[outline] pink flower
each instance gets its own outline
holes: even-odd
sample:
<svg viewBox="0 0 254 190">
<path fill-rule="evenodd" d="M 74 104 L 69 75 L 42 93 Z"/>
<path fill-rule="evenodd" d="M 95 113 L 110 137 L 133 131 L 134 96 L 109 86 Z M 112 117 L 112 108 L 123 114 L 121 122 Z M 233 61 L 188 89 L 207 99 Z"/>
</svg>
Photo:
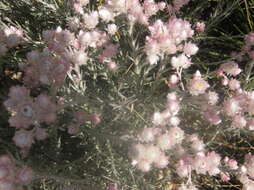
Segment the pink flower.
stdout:
<svg viewBox="0 0 254 190">
<path fill-rule="evenodd" d="M 88 29 L 92 29 L 96 27 L 96 26 L 99 22 L 99 15 L 97 11 L 94 11 L 89 14 L 85 14 L 84 13 L 83 18 L 85 25 L 85 27 Z"/>
<path fill-rule="evenodd" d="M 29 131 L 21 129 L 21 130 L 15 132 L 15 137 L 14 135 L 13 140 L 16 145 L 17 146 L 21 148 L 30 148 L 32 144 L 34 141 L 34 135 L 32 131 Z"/>
<path fill-rule="evenodd" d="M 170 135 L 171 134 L 166 133 L 165 134 L 158 136 L 156 140 L 156 145 L 162 150 L 168 150 L 173 148 L 176 143 L 175 142 L 171 140 Z"/>
<path fill-rule="evenodd" d="M 166 8 L 166 3 L 164 2 L 159 2 L 158 5 L 159 10 L 162 10 Z"/>
<path fill-rule="evenodd" d="M 192 163 L 192 167 L 196 170 L 197 174 L 206 174 L 207 170 L 208 172 L 208 166 L 209 168 L 207 158 L 204 153 L 198 153 L 194 159 Z"/>
<path fill-rule="evenodd" d="M 115 11 L 122 13 L 126 13 L 126 12 L 131 5 L 132 7 L 134 3 L 133 1 L 121 0 L 107 0 L 106 3 L 107 1 L 107 5 Z"/>
<path fill-rule="evenodd" d="M 231 117 L 239 113 L 240 113 L 240 112 L 242 109 L 240 105 L 240 103 L 237 99 L 233 98 L 230 98 L 226 100 L 223 105 L 225 113 L 229 116 L 231 116 Z"/>
<path fill-rule="evenodd" d="M 244 166 L 245 166 L 247 171 L 246 171 L 248 175 L 252 178 L 254 177 L 254 157 L 253 155 L 249 153 L 250 154 L 246 154 L 245 157 L 245 161 Z"/>
<path fill-rule="evenodd" d="M 198 22 L 197 21 L 195 30 L 200 33 L 203 33 L 205 30 L 205 23 L 203 22 Z"/>
<path fill-rule="evenodd" d="M 245 116 L 240 115 L 236 115 L 232 117 L 233 120 L 231 126 L 234 128 L 244 128 L 247 124 L 247 122 L 245 118 L 243 117 Z"/>
<path fill-rule="evenodd" d="M 89 117 L 89 118 L 92 123 L 92 124 L 96 125 L 100 123 L 101 121 L 101 115 L 99 114 L 91 114 Z"/>
<path fill-rule="evenodd" d="M 77 135 L 75 134 L 79 133 L 80 130 L 79 125 L 76 124 L 72 124 L 68 126 L 68 133 L 71 135 Z"/>
<path fill-rule="evenodd" d="M 62 30 L 61 26 L 60 28 L 59 26 L 55 31 L 55 41 L 59 44 L 61 45 L 59 46 L 64 46 L 64 47 L 72 45 L 73 42 L 75 38 L 73 33 L 72 33 L 68 30 Z"/>
<path fill-rule="evenodd" d="M 177 56 L 173 56 L 171 60 L 171 63 L 174 69 L 177 69 L 181 67 L 183 68 L 187 68 L 192 64 L 189 58 L 184 55 L 185 54 L 181 54 Z"/>
<path fill-rule="evenodd" d="M 180 108 L 180 106 L 178 100 L 173 100 L 167 99 L 167 103 L 165 112 L 166 111 L 167 111 L 171 114 L 170 115 L 174 116 L 175 115 L 179 112 Z"/>
<path fill-rule="evenodd" d="M 16 167 L 14 162 L 13 161 L 12 157 L 9 155 L 1 155 L 0 158 L 0 189 L 8 190 L 9 187 L 10 189 L 11 190 L 15 190 L 10 188 L 12 187 L 13 188 L 15 187 L 10 185 L 15 183 L 15 175 Z"/>
<path fill-rule="evenodd" d="M 206 120 L 211 123 L 211 124 L 216 125 L 220 124 L 221 122 L 222 121 L 220 116 L 219 115 L 220 112 L 215 110 L 216 109 L 210 108 L 208 108 L 208 109 L 204 111 L 203 115 L 205 120 Z"/>
<path fill-rule="evenodd" d="M 117 52 L 117 51 L 119 47 L 118 45 L 110 44 L 109 43 L 103 51 L 100 57 L 101 60 L 103 61 L 111 59 L 112 57 L 116 56 Z"/>
<path fill-rule="evenodd" d="M 116 71 L 118 68 L 118 64 L 116 62 L 112 61 L 111 61 L 107 63 L 107 66 L 110 71 Z"/>
<path fill-rule="evenodd" d="M 74 64 L 81 65 L 85 65 L 87 62 L 87 54 L 83 51 L 76 51 L 71 55 L 71 59 L 73 63 Z"/>
<path fill-rule="evenodd" d="M 5 107 L 9 110 L 8 111 L 15 113 L 9 118 L 9 125 L 18 128 L 27 128 L 35 122 L 36 118 L 36 111 L 33 99 L 29 96 L 30 91 L 24 87 L 16 86 L 12 87 L 11 88 L 9 94 L 9 99 L 7 99 L 4 103 Z"/>
<path fill-rule="evenodd" d="M 188 56 L 195 55 L 197 52 L 199 48 L 194 44 L 189 42 L 187 43 L 185 43 L 184 48 L 183 50 L 186 55 Z"/>
<path fill-rule="evenodd" d="M 210 86 L 204 79 L 203 80 L 199 71 L 197 71 L 194 76 L 192 80 L 190 80 L 188 87 L 189 91 L 191 94 L 196 96 L 202 94 L 204 94 L 207 88 L 211 87 Z"/>
<path fill-rule="evenodd" d="M 0 164 L 0 184 L 6 182 L 11 182 L 15 180 L 15 169 L 16 169 L 14 165 L 12 163 L 11 165 L 7 164 Z"/>
<path fill-rule="evenodd" d="M 159 148 L 159 147 L 153 145 L 147 144 L 149 145 L 145 145 L 145 151 L 141 154 L 143 154 L 143 158 L 149 162 L 150 163 L 152 163 L 158 160 L 159 160 L 159 158 L 162 153 L 160 149 Z"/>
<path fill-rule="evenodd" d="M 109 24 L 107 27 L 107 32 L 112 35 L 114 35 L 118 30 L 118 29 L 117 25 L 113 24 Z"/>
<path fill-rule="evenodd" d="M 55 122 L 56 118 L 56 112 L 57 108 L 55 103 L 51 100 L 49 96 L 45 94 L 40 94 L 36 99 L 35 104 L 37 113 L 38 121 L 40 122 L 44 122 L 48 124 Z"/>
<path fill-rule="evenodd" d="M 184 136 L 184 132 L 181 128 L 177 127 L 173 127 L 169 129 L 168 132 L 170 139 L 170 141 L 174 144 L 181 144 L 182 140 L 183 142 Z"/>
<path fill-rule="evenodd" d="M 29 184 L 32 180 L 34 176 L 33 171 L 31 168 L 25 167 L 21 169 L 20 168 L 16 175 L 17 178 L 17 182 L 20 184 L 25 185 Z"/>
<path fill-rule="evenodd" d="M 250 32 L 250 33 L 246 35 L 244 40 L 245 40 L 246 45 L 250 46 L 254 45 L 254 32 Z"/>
<path fill-rule="evenodd" d="M 227 77 L 223 77 L 222 81 L 221 82 L 223 86 L 227 86 L 229 82 L 229 79 Z"/>
<path fill-rule="evenodd" d="M 155 0 L 145 0 L 143 4 L 144 10 L 146 15 L 151 16 L 155 14 L 157 14 L 155 13 L 159 10 L 158 5 L 153 1 Z"/>
<path fill-rule="evenodd" d="M 221 173 L 220 176 L 222 181 L 227 182 L 230 180 L 229 174 Z"/>
<path fill-rule="evenodd" d="M 6 36 L 6 43 L 9 48 L 15 47 L 16 46 L 20 44 L 21 44 L 24 39 L 23 38 L 23 31 L 16 28 L 12 26 L 8 28 L 3 29 Z"/>
<path fill-rule="evenodd" d="M 220 66 L 219 70 L 224 72 L 230 75 L 236 76 L 237 75 L 241 72 L 241 70 L 236 62 L 230 61 L 232 62 L 229 62 L 225 63 Z"/>
<path fill-rule="evenodd" d="M 111 9 L 109 9 L 106 7 L 100 7 L 98 12 L 99 16 L 103 21 L 107 22 L 114 21 L 114 16 L 115 16 Z"/>
<path fill-rule="evenodd" d="M 188 39 L 186 38 L 190 38 L 194 35 L 194 31 L 191 28 L 191 24 L 187 21 L 181 19 L 173 18 L 169 20 L 168 25 L 168 29 L 170 32 L 170 34 L 171 38 L 175 40 L 175 42 L 177 45 L 181 43 L 183 41 Z"/>
<path fill-rule="evenodd" d="M 249 131 L 250 130 L 254 130 L 254 118 L 250 118 L 252 119 L 249 119 L 247 124 L 248 126 Z"/>
<path fill-rule="evenodd" d="M 176 126 L 178 126 L 180 123 L 180 119 L 179 118 L 175 116 L 171 116 L 169 119 L 169 125 Z"/>
<path fill-rule="evenodd" d="M 182 160 L 179 160 L 176 166 L 176 171 L 179 176 L 183 178 L 188 176 L 190 171 L 189 172 L 190 166 L 190 164 L 181 159 Z"/>
<path fill-rule="evenodd" d="M 140 171 L 145 172 L 146 172 L 150 171 L 151 167 L 151 163 L 150 163 L 146 160 L 141 160 L 137 163 L 137 167 Z"/>
<path fill-rule="evenodd" d="M 194 152 L 199 152 L 204 151 L 204 149 L 205 145 L 203 141 L 202 142 L 196 134 L 192 134 L 194 135 L 189 136 L 188 140 L 191 142 L 191 147 Z"/>
<path fill-rule="evenodd" d="M 189 4 L 187 3 L 191 0 L 173 0 L 173 5 L 175 9 L 175 10 L 179 11 L 181 7 L 187 4 Z"/>
<path fill-rule="evenodd" d="M 211 176 L 216 175 L 220 173 L 220 169 L 219 168 L 221 159 L 220 155 L 216 153 L 213 150 L 212 152 L 208 152 L 207 155 L 208 169 L 207 167 L 208 171 L 208 172 Z"/>
<path fill-rule="evenodd" d="M 155 136 L 158 132 L 159 131 L 155 128 L 144 128 L 138 136 L 139 136 L 140 141 L 145 142 L 149 142 L 154 141 L 155 137 Z"/>
<path fill-rule="evenodd" d="M 79 14 L 84 14 L 84 12 L 81 4 L 77 3 L 74 3 L 73 6 L 74 11 Z"/>
<path fill-rule="evenodd" d="M 233 90 L 235 90 L 240 89 L 241 85 L 240 86 L 240 81 L 239 81 L 235 79 L 231 79 L 229 82 L 229 84 L 228 84 L 230 89 Z"/>
<path fill-rule="evenodd" d="M 238 165 L 237 161 L 233 159 L 228 159 L 230 158 L 226 157 L 225 156 L 224 161 L 226 165 L 227 166 L 232 170 L 237 170 L 239 168 Z"/>
<path fill-rule="evenodd" d="M 116 184 L 112 184 L 108 185 L 107 190 L 118 190 L 118 185 L 115 183 Z"/>
<path fill-rule="evenodd" d="M 166 124 L 166 119 L 165 115 L 159 112 L 156 112 L 153 114 L 152 123 L 157 126 L 164 125 Z"/>
<path fill-rule="evenodd" d="M 14 165 L 12 156 L 7 154 L 3 154 L 5 155 L 1 155 L 0 158 L 0 164 L 3 165 Z"/>
<path fill-rule="evenodd" d="M 160 169 L 165 168 L 166 168 L 166 167 L 169 163 L 168 158 L 162 151 L 161 153 L 157 159 L 157 160 L 154 161 L 154 165 L 155 167 Z"/>
<path fill-rule="evenodd" d="M 39 141 L 44 140 L 48 137 L 48 133 L 47 133 L 46 129 L 38 127 L 36 127 L 35 134 L 36 141 L 37 139 Z"/>
<path fill-rule="evenodd" d="M 169 87 L 173 87 L 177 85 L 179 81 L 179 77 L 175 74 L 171 75 L 169 78 L 168 85 Z"/>
</svg>

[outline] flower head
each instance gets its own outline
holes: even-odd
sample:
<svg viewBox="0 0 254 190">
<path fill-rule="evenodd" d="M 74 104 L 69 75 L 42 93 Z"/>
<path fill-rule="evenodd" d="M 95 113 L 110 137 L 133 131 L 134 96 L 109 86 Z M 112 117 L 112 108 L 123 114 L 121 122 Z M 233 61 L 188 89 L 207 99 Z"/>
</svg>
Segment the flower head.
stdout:
<svg viewBox="0 0 254 190">
<path fill-rule="evenodd" d="M 210 86 L 204 79 L 203 80 L 199 71 L 197 71 L 194 76 L 192 80 L 190 80 L 188 87 L 189 91 L 191 94 L 196 96 L 202 94 L 204 94 L 207 88 L 211 87 Z"/>
</svg>

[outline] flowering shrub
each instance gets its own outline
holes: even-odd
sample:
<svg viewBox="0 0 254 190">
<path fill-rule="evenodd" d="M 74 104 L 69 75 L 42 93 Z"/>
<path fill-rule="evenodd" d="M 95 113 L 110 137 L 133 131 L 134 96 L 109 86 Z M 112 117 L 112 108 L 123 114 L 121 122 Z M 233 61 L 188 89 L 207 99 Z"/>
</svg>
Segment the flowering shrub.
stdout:
<svg viewBox="0 0 254 190">
<path fill-rule="evenodd" d="M 192 15 L 188 17 L 186 13 L 195 7 L 195 1 L 183 0 L 164 1 L 144 0 L 107 0 L 103 1 L 71 0 L 66 2 L 50 1 L 46 2 L 37 0 L 38 5 L 21 1 L 23 6 L 41 6 L 60 17 L 60 23 L 55 19 L 48 28 L 43 26 L 37 39 L 28 30 L 26 21 L 18 27 L 11 22 L 5 21 L 9 26 L 0 27 L 0 59 L 14 59 L 15 69 L 23 74 L 17 81 L 12 80 L 7 93 L 4 93 L 3 107 L 8 113 L 8 118 L 0 128 L 8 137 L 1 136 L 0 140 L 4 147 L 0 157 L 0 189 L 11 190 L 30 188 L 53 189 L 55 184 L 60 189 L 82 189 L 86 187 L 90 189 L 173 189 L 174 184 L 178 190 L 218 189 L 242 186 L 244 190 L 251 190 L 254 186 L 253 153 L 239 146 L 241 157 L 233 148 L 245 143 L 251 151 L 250 134 L 254 129 L 254 92 L 252 88 L 254 57 L 254 33 L 250 32 L 243 36 L 240 49 L 233 52 L 213 67 L 200 63 L 202 56 L 202 38 L 206 39 L 209 28 L 209 22 L 205 22 Z M 236 143 L 232 141 L 241 140 Z"/>
</svg>

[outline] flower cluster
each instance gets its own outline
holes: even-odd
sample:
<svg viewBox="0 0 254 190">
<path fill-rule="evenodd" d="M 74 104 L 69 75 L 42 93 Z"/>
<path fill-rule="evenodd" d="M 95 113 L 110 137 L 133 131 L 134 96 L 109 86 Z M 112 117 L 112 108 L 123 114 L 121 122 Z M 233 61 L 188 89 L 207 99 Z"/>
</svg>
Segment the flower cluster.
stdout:
<svg viewBox="0 0 254 190">
<path fill-rule="evenodd" d="M 30 183 L 34 177 L 33 171 L 31 168 L 27 167 L 17 167 L 13 159 L 10 155 L 1 155 L 0 158 L 0 189 L 7 190 L 23 190 L 23 189 L 22 185 L 26 185 Z"/>
<path fill-rule="evenodd" d="M 54 56 L 53 55 L 48 49 L 44 49 L 44 52 L 32 51 L 27 54 L 27 60 L 26 62 L 19 65 L 21 70 L 25 73 L 24 74 L 23 80 L 26 85 L 32 87 L 37 87 L 41 85 L 54 85 L 52 86 L 58 87 L 62 85 L 67 74 L 67 70 L 68 72 L 71 64 L 62 57 L 58 57 Z"/>
<path fill-rule="evenodd" d="M 11 48 L 17 46 L 22 43 L 24 42 L 23 31 L 12 26 L 11 27 L 7 27 L 3 29 L 0 29 L 0 56 L 1 56 L 5 55 L 8 50 L 8 48 Z"/>
<path fill-rule="evenodd" d="M 250 153 L 245 156 L 245 160 L 244 164 L 241 168 L 241 173 L 238 177 L 238 178 L 241 182 L 243 185 L 243 189 L 246 190 L 250 190 L 254 188 L 254 183 L 253 179 L 254 175 L 253 171 L 254 167 L 253 162 L 254 160 L 254 156 Z"/>
<path fill-rule="evenodd" d="M 10 125 L 17 128 L 21 128 L 26 129 L 30 127 L 32 125 L 36 125 L 40 123 L 44 123 L 49 124 L 53 123 L 56 119 L 56 104 L 52 101 L 48 95 L 44 94 L 40 94 L 38 97 L 34 98 L 30 97 L 30 91 L 26 88 L 23 86 L 13 86 L 10 90 L 9 95 L 9 99 L 7 99 L 4 103 L 5 107 L 12 113 L 12 115 L 9 120 Z"/>
<path fill-rule="evenodd" d="M 156 64 L 159 59 L 159 56 L 163 56 L 165 54 L 174 54 L 178 51 L 182 51 L 183 53 L 179 55 L 172 58 L 172 66 L 176 69 L 180 67 L 185 68 L 189 67 L 191 65 L 191 61 L 188 57 L 197 53 L 198 49 L 196 45 L 190 42 L 186 42 L 187 39 L 193 37 L 194 33 L 189 22 L 184 20 L 175 18 L 170 18 L 167 24 L 160 20 L 156 20 L 154 24 L 149 26 L 148 28 L 151 34 L 151 35 L 146 37 L 146 41 L 145 50 L 148 57 L 149 64 Z M 185 42 L 184 47 L 181 43 Z"/>
<path fill-rule="evenodd" d="M 127 54 L 133 60 L 140 59 L 141 66 L 144 56 L 149 63 L 141 73 L 148 67 L 148 76 L 158 69 L 165 69 L 159 65 L 155 67 L 150 65 L 156 64 L 162 59 L 169 57 L 170 64 L 165 71 L 172 70 L 168 84 L 171 90 L 177 91 L 168 93 L 167 100 L 164 110 L 155 112 L 151 120 L 151 125 L 143 129 L 133 138 L 134 142 L 130 148 L 129 155 L 133 165 L 143 172 L 148 172 L 153 168 L 162 169 L 167 167 L 169 163 L 179 177 L 188 178 L 188 182 L 181 185 L 178 190 L 197 190 L 196 186 L 191 183 L 191 174 L 215 176 L 220 176 L 222 180 L 226 182 L 230 180 L 230 172 L 237 175 L 238 179 L 243 183 L 243 189 L 249 190 L 254 188 L 254 156 L 250 154 L 246 155 L 244 164 L 240 166 L 236 160 L 220 155 L 214 151 L 206 149 L 206 145 L 201 135 L 187 128 L 180 116 L 185 116 L 185 109 L 197 110 L 201 117 L 218 128 L 223 121 L 230 121 L 231 128 L 254 130 L 254 91 L 247 92 L 241 85 L 240 80 L 236 78 L 242 71 L 237 62 L 243 61 L 247 57 L 254 61 L 254 33 L 252 32 L 245 36 L 245 44 L 242 48 L 241 53 L 232 53 L 232 59 L 220 65 L 214 73 L 221 81 L 223 88 L 227 90 L 228 94 L 222 97 L 212 89 L 206 79 L 213 76 L 202 76 L 199 70 L 190 78 L 182 78 L 183 69 L 187 69 L 193 64 L 192 56 L 197 54 L 199 47 L 191 40 L 194 36 L 194 26 L 197 33 L 202 33 L 205 29 L 205 23 L 199 22 L 192 26 L 191 22 L 177 17 L 180 9 L 190 1 L 188 0 L 173 0 L 171 5 L 153 0 L 105 0 L 88 10 L 89 0 L 71 0 L 67 3 L 72 12 L 67 22 L 68 29 L 57 28 L 43 31 L 42 35 L 45 47 L 42 51 L 34 50 L 28 52 L 24 63 L 20 63 L 19 67 L 23 73 L 23 80 L 24 86 L 12 86 L 4 105 L 10 114 L 9 125 L 17 130 L 12 139 L 22 155 L 26 156 L 35 140 L 39 141 L 48 138 L 48 126 L 57 123 L 57 113 L 73 117 L 62 125 L 67 127 L 67 132 L 71 135 L 77 135 L 82 125 L 86 122 L 96 125 L 101 122 L 102 116 L 96 112 L 91 114 L 89 103 L 78 104 L 70 89 L 74 89 L 83 96 L 86 86 L 76 86 L 77 82 L 90 78 L 104 77 L 110 82 L 110 74 L 105 72 L 98 74 L 101 64 L 105 63 L 112 72 L 121 66 L 117 62 L 117 57 L 126 58 L 120 48 L 126 47 L 122 43 L 116 44 L 126 35 L 132 39 L 135 35 L 136 24 L 140 24 L 148 29 L 149 33 L 147 36 L 142 36 L 145 41 L 143 52 L 138 52 L 137 58 Z M 17 167 L 12 158 L 5 155 L 0 157 L 0 189 L 12 190 L 19 189 L 18 185 L 24 185 L 29 184 L 33 177 L 33 171 L 27 167 L 21 168 Z M 5 55 L 9 48 L 15 47 L 24 41 L 23 32 L 13 27 L 9 27 L 0 31 L 0 55 Z M 119 89 L 115 88 L 108 94 L 109 99 L 115 100 L 114 93 L 124 89 L 126 85 L 120 80 L 111 80 L 119 84 Z M 164 9 L 168 10 L 171 17 L 167 20 L 157 19 L 153 16 Z M 130 28 L 127 32 L 121 30 L 126 27 L 120 20 L 128 20 L 126 26 Z M 133 64 L 127 70 L 138 69 L 139 65 Z M 117 189 L 118 185 L 110 185 L 107 189 Z M 62 92 L 68 94 L 66 99 L 61 99 Z M 68 87 L 64 86 L 66 77 L 69 77 Z M 182 97 L 177 96 L 181 93 L 180 88 L 184 91 Z M 141 44 L 134 42 L 135 49 Z M 59 109 L 69 107 L 66 112 Z M 228 126 L 222 126 L 222 130 Z"/>
<path fill-rule="evenodd" d="M 41 94 L 35 98 L 30 97 L 30 90 L 23 86 L 12 86 L 9 93 L 9 98 L 4 103 L 7 110 L 11 112 L 11 117 L 9 118 L 9 122 L 10 126 L 15 127 L 18 129 L 14 135 L 13 140 L 17 146 L 24 150 L 29 150 L 29 149 L 34 141 L 34 138 L 38 140 L 43 140 L 47 137 L 47 133 L 45 129 L 40 127 L 41 125 L 46 124 L 53 124 L 56 120 L 56 114 L 57 108 L 56 103 L 53 102 L 49 96 L 45 94 Z M 34 127 L 31 131 L 28 129 Z"/>
<path fill-rule="evenodd" d="M 148 128 L 143 129 L 138 135 L 139 144 L 135 144 L 131 147 L 129 156 L 132 160 L 132 164 L 137 166 L 141 171 L 149 171 L 152 164 L 158 168 L 162 168 L 166 167 L 169 161 L 165 151 L 172 149 L 178 145 L 183 141 L 184 137 L 184 132 L 177 126 L 180 122 L 176 115 L 179 111 L 180 108 L 178 99 L 176 94 L 172 93 L 168 95 L 168 99 L 167 103 L 166 108 L 162 113 L 158 112 L 154 113 L 153 121 L 154 127 Z M 169 125 L 172 127 L 168 128 L 165 126 Z"/>
<path fill-rule="evenodd" d="M 244 41 L 245 39 L 245 44 L 242 48 L 243 53 L 247 53 L 249 57 L 253 60 L 254 58 L 254 52 L 253 48 L 254 42 L 254 32 L 250 32 L 250 33 L 246 35 Z"/>
</svg>

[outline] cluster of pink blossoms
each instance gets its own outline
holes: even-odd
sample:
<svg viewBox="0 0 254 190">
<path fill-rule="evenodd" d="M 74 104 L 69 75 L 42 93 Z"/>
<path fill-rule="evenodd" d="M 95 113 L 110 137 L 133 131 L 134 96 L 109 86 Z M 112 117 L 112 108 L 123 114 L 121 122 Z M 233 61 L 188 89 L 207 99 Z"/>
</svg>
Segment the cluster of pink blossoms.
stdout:
<svg viewBox="0 0 254 190">
<path fill-rule="evenodd" d="M 227 87 L 233 92 L 231 96 L 227 98 L 225 98 L 223 104 L 219 106 L 216 104 L 220 101 L 217 93 L 212 91 L 205 93 L 205 89 L 209 88 L 209 84 L 204 80 L 202 79 L 200 74 L 195 74 L 193 79 L 189 83 L 188 89 L 191 94 L 196 96 L 203 95 L 203 101 L 200 102 L 201 110 L 203 114 L 203 118 L 212 124 L 217 125 L 221 123 L 221 115 L 223 114 L 232 121 L 231 126 L 233 128 L 246 128 L 253 131 L 253 127 L 254 121 L 251 116 L 254 112 L 253 108 L 254 102 L 254 96 L 252 91 L 250 92 L 244 91 L 241 87 L 240 81 L 233 78 L 229 79 L 227 75 L 236 76 L 242 71 L 239 68 L 237 63 L 233 62 L 228 62 L 223 64 L 222 64 L 217 72 L 219 73 L 219 76 L 222 76 L 222 84 Z"/>
<path fill-rule="evenodd" d="M 243 190 L 252 190 L 254 187 L 254 157 L 253 155 L 249 153 L 250 154 L 246 154 L 245 159 L 245 161 L 242 167 L 241 168 L 241 172 L 239 176 L 238 174 L 238 179 L 240 180 L 243 185 Z"/>
<path fill-rule="evenodd" d="M 57 54 L 60 60 L 62 61 L 63 69 L 60 76 L 63 76 L 58 80 L 63 81 L 63 80 L 69 70 L 73 70 L 77 73 L 77 67 L 86 63 L 88 59 L 87 52 L 86 54 L 88 48 L 98 48 L 102 49 L 101 55 L 98 58 L 100 61 L 108 63 L 108 67 L 110 70 L 114 70 L 117 68 L 117 64 L 111 59 L 116 56 L 117 52 L 118 46 L 113 44 L 109 41 L 109 37 L 107 33 L 96 29 L 90 31 L 86 31 L 80 30 L 76 36 L 68 30 L 62 30 L 59 26 L 56 30 L 52 30 L 44 31 L 43 35 L 44 39 L 47 44 L 50 51 Z M 115 26 L 109 25 L 113 28 Z M 52 71 L 54 69 L 48 69 Z M 58 57 L 53 57 L 56 59 Z"/>
<path fill-rule="evenodd" d="M 158 112 L 155 113 L 153 119 L 153 123 L 156 127 L 147 128 L 143 129 L 138 135 L 139 144 L 135 144 L 131 147 L 129 156 L 132 160 L 132 164 L 137 166 L 139 170 L 146 172 L 150 170 L 152 165 L 157 168 L 164 168 L 169 164 L 168 158 L 165 151 L 172 149 L 177 145 L 181 143 L 184 137 L 184 132 L 178 127 L 179 121 L 178 117 L 176 116 L 179 110 L 179 101 L 176 95 L 173 93 L 168 95 L 168 100 L 166 108 L 162 113 Z M 165 126 L 170 123 L 171 127 L 169 129 Z"/>
<path fill-rule="evenodd" d="M 188 175 L 190 175 L 191 170 L 195 170 L 197 174 L 204 174 L 206 175 L 207 173 L 212 176 L 214 176 L 220 173 L 221 171 L 219 168 L 219 167 L 221 163 L 221 159 L 220 155 L 219 155 L 213 151 L 214 152 L 209 152 L 206 154 L 202 151 L 195 153 L 195 156 L 188 154 L 183 154 L 182 158 L 178 163 L 177 168 L 177 172 L 179 176 L 184 177 L 188 177 Z"/>
<path fill-rule="evenodd" d="M 0 29 L 0 56 L 1 56 L 5 55 L 8 50 L 8 48 L 11 48 L 17 46 L 22 43 L 24 42 L 23 31 L 12 26 L 11 27 L 7 27 L 3 29 Z"/>
<path fill-rule="evenodd" d="M 46 130 L 40 127 L 40 125 L 45 124 L 50 124 L 54 123 L 56 119 L 56 115 L 57 107 L 55 103 L 51 99 L 47 94 L 41 94 L 35 98 L 30 97 L 30 90 L 29 90 L 23 86 L 12 86 L 9 93 L 9 98 L 4 103 L 7 110 L 11 113 L 11 117 L 9 118 L 9 122 L 10 126 L 18 128 L 13 139 L 17 146 L 25 150 L 29 149 L 34 141 L 34 137 L 38 140 L 44 140 L 47 136 Z M 28 130 L 32 127 L 35 127 L 31 130 Z"/>
<path fill-rule="evenodd" d="M 239 129 L 245 128 L 251 130 L 253 130 L 254 121 L 252 117 L 250 116 L 252 116 L 254 112 L 253 108 L 254 102 L 254 98 L 253 91 L 248 92 L 243 90 L 241 87 L 241 85 L 240 81 L 234 78 L 235 77 L 240 74 L 241 70 L 238 65 L 235 61 L 231 61 L 225 63 L 221 65 L 217 71 L 217 75 L 222 78 L 222 85 L 226 86 L 233 92 L 231 96 L 227 98 L 225 98 L 222 109 L 224 114 L 232 121 L 231 126 L 233 128 L 241 128 Z M 247 45 L 244 46 L 250 46 L 251 43 L 252 45 L 252 32 L 245 37 L 245 42 Z"/>
<path fill-rule="evenodd" d="M 165 54 L 174 54 L 178 51 L 182 51 L 183 53 L 179 55 L 172 58 L 172 66 L 176 69 L 180 67 L 185 68 L 189 67 L 192 63 L 189 57 L 197 53 L 198 47 L 194 44 L 190 42 L 186 42 L 187 39 L 193 37 L 194 33 L 189 22 L 184 20 L 175 18 L 171 18 L 167 24 L 158 19 L 154 24 L 148 27 L 149 31 L 150 31 L 151 35 L 146 37 L 146 41 L 145 50 L 148 57 L 149 64 L 156 64 L 159 59 L 159 56 L 163 56 Z M 183 46 L 183 42 L 185 42 L 184 44 Z"/>
<path fill-rule="evenodd" d="M 162 2 L 160 3 L 155 3 L 154 0 L 145 0 L 142 4 L 137 0 L 106 0 L 105 5 L 99 7 L 97 11 L 92 11 L 88 13 L 84 12 L 83 6 L 87 5 L 88 1 L 71 1 L 70 6 L 79 16 L 80 14 L 83 21 L 82 27 L 88 29 L 94 29 L 97 25 L 99 23 L 99 19 L 107 23 L 111 21 L 114 21 L 114 17 L 118 15 L 123 13 L 128 15 L 129 20 L 132 22 L 138 22 L 145 25 L 148 25 L 148 18 L 153 15 L 157 13 L 159 10 L 163 10 L 166 6 L 166 4 Z M 71 20 L 76 22 L 77 20 L 72 18 Z"/>
<path fill-rule="evenodd" d="M 167 97 L 166 109 L 161 112 L 155 112 L 153 118 L 154 127 L 145 128 L 139 132 L 136 139 L 138 143 L 131 146 L 129 153 L 133 165 L 137 167 L 140 171 L 146 172 L 151 170 L 152 166 L 156 168 L 165 168 L 169 163 L 171 158 L 172 159 L 177 162 L 176 167 L 176 171 L 179 176 L 185 178 L 189 178 L 193 170 L 198 174 L 208 174 L 211 176 L 220 175 L 223 181 L 229 181 L 230 177 L 228 172 L 238 172 L 239 168 L 236 160 L 230 159 L 226 157 L 222 160 L 221 156 L 217 153 L 213 151 L 210 152 L 205 150 L 205 145 L 203 141 L 199 139 L 197 134 L 188 135 L 179 127 L 180 123 L 180 120 L 177 116 L 180 110 L 180 102 L 175 93 L 170 93 Z M 215 92 L 209 91 L 205 96 L 208 102 L 207 104 L 211 106 L 215 105 L 218 101 L 218 96 Z M 190 184 L 181 185 L 180 189 L 197 189 L 196 187 Z M 246 164 L 248 168 L 253 167 L 249 164 Z M 204 95 L 206 91 L 202 91 L 200 94 Z M 221 120 L 217 118 L 217 123 L 221 122 Z M 247 170 L 251 172 L 251 169 Z"/>
<path fill-rule="evenodd" d="M 243 53 L 247 53 L 249 57 L 253 60 L 254 60 L 254 48 L 253 50 L 254 42 L 254 32 L 250 32 L 250 33 L 246 35 L 244 41 L 245 39 L 245 45 L 242 47 L 242 51 Z"/>
<path fill-rule="evenodd" d="M 23 82 L 28 86 L 33 87 L 37 87 L 40 85 L 52 85 L 56 87 L 58 87 L 62 85 L 67 74 L 67 71 L 69 71 L 70 65 L 64 58 L 57 56 L 53 56 L 53 55 L 48 49 L 44 49 L 44 52 L 32 51 L 27 54 L 27 60 L 26 62 L 19 65 L 20 69 L 24 72 Z"/>
<path fill-rule="evenodd" d="M 163 10 L 166 6 L 166 4 L 164 3 L 156 3 L 152 0 L 145 0 L 142 5 L 138 0 L 107 0 L 106 3 L 106 7 L 110 8 L 111 9 L 118 14 L 124 13 L 128 15 L 129 20 L 134 23 L 135 22 L 137 22 L 141 24 L 148 25 L 149 23 L 148 21 L 149 17 L 155 14 L 160 10 Z"/>
<path fill-rule="evenodd" d="M 242 90 L 239 90 L 241 91 L 235 93 L 235 95 L 226 99 L 223 104 L 224 112 L 232 121 L 231 127 L 234 128 L 246 128 L 250 130 L 254 129 L 253 127 L 254 121 L 252 117 L 251 116 L 253 115 L 254 111 L 253 107 L 254 103 L 254 92 L 246 92 Z"/>
<path fill-rule="evenodd" d="M 12 157 L 8 155 L 1 155 L 0 158 L 0 189 L 3 190 L 22 190 L 25 188 L 21 187 L 30 183 L 34 177 L 33 170 L 30 168 L 25 166 L 21 168 L 17 166 L 16 165 Z"/>
</svg>

